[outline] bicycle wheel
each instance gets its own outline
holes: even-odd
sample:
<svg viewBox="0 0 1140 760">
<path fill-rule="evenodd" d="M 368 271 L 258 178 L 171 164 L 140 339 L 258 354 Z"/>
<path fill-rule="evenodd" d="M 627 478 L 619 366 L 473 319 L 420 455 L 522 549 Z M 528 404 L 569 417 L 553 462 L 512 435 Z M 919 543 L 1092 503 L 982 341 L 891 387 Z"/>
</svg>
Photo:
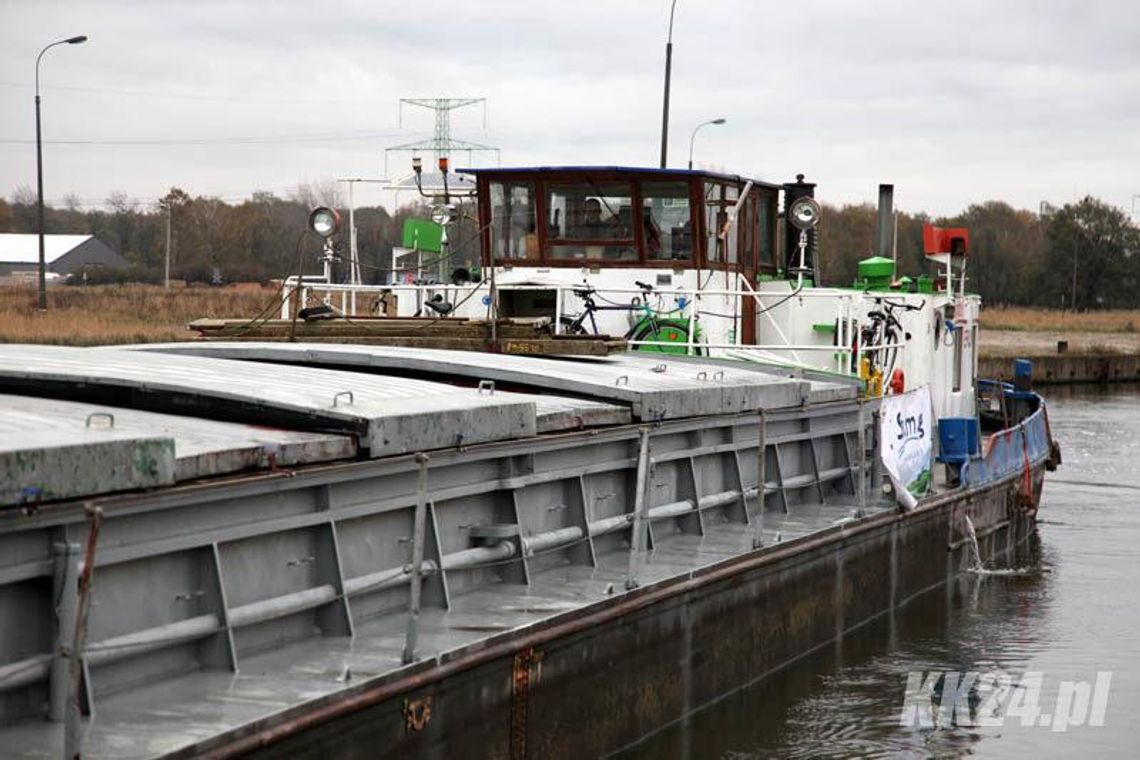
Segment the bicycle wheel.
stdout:
<svg viewBox="0 0 1140 760">
<path fill-rule="evenodd" d="M 639 351 L 683 355 L 687 353 L 688 331 L 688 324 L 680 322 L 665 320 L 652 322 L 646 321 L 635 327 L 630 339 L 636 341 L 646 341 L 661 344 L 676 344 L 674 345 L 639 345 L 634 348 Z M 705 350 L 702 346 L 698 345 L 693 348 L 693 355 L 704 355 Z M 699 339 L 699 329 L 694 337 Z"/>
<path fill-rule="evenodd" d="M 560 328 L 560 334 L 565 335 L 586 335 L 590 334 L 583 324 L 578 322 L 576 318 L 565 316 L 561 316 L 559 320 Z"/>
<path fill-rule="evenodd" d="M 882 363 L 885 377 L 889 377 L 894 368 L 898 354 L 898 347 L 896 346 L 885 350 Z M 884 345 L 896 344 L 899 340 L 893 330 L 888 330 L 884 332 Z"/>
</svg>

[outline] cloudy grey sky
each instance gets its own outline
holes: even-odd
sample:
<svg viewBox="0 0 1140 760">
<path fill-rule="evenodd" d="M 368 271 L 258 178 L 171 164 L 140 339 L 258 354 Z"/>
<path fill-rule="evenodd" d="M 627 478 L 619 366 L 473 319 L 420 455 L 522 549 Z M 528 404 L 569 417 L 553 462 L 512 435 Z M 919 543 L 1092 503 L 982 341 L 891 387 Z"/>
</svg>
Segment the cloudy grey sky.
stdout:
<svg viewBox="0 0 1140 760">
<path fill-rule="evenodd" d="M 41 64 L 47 198 L 55 202 L 72 192 L 86 204 L 101 203 L 114 190 L 148 203 L 172 187 L 237 200 L 259 189 L 287 195 L 299 184 L 344 176 L 382 176 L 385 146 L 431 137 L 431 113 L 405 108 L 401 127 L 397 102 L 403 97 L 487 97 L 486 127 L 478 107 L 454 113 L 452 136 L 502 147 L 502 165 L 565 164 L 656 165 L 659 155 L 663 60 L 670 0 L 384 1 L 0 0 L 0 195 L 35 184 L 33 83 L 35 56 L 48 41 L 87 33 L 89 43 L 50 50 Z M 952 214 L 972 202 L 998 197 L 1026 209 L 1091 193 L 1130 212 L 1140 183 L 1140 3 L 1135 0 L 956 0 L 952 2 L 677 0 L 669 164 L 684 166 L 693 125 L 720 116 L 729 123 L 705 128 L 697 137 L 697 164 L 780 182 L 801 171 L 820 184 L 819 196 L 836 203 L 873 201 L 878 182 L 894 182 L 900 208 Z M 388 169 L 394 175 L 408 160 L 400 155 Z M 357 202 L 384 200 L 364 189 Z"/>
</svg>

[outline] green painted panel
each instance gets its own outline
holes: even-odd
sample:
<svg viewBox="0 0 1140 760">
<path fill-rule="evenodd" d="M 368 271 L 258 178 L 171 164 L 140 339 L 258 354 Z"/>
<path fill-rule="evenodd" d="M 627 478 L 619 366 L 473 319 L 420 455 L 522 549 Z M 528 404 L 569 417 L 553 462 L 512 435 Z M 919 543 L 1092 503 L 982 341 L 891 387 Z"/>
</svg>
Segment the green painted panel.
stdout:
<svg viewBox="0 0 1140 760">
<path fill-rule="evenodd" d="M 430 220 L 410 219 L 404 221 L 402 240 L 403 247 L 411 249 L 417 248 L 422 251 L 438 253 L 442 251 L 442 237 L 443 227 Z"/>
</svg>

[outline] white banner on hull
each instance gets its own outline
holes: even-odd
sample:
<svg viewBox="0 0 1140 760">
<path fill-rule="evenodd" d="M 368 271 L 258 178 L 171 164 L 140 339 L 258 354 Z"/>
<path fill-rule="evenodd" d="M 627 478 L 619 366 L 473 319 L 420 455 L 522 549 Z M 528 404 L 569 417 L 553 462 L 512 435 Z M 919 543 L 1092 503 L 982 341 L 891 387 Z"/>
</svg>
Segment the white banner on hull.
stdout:
<svg viewBox="0 0 1140 760">
<path fill-rule="evenodd" d="M 903 394 L 885 396 L 882 401 L 880 420 L 881 454 L 884 468 L 890 477 L 898 502 L 908 509 L 914 508 L 918 499 L 930 489 L 931 475 L 933 417 L 930 390 L 927 385 Z"/>
</svg>

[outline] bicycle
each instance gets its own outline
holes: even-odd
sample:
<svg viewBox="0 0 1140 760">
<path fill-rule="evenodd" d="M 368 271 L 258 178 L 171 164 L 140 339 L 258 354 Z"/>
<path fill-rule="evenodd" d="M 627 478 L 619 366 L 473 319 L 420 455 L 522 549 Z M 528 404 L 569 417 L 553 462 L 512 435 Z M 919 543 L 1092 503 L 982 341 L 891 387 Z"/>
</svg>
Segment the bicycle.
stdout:
<svg viewBox="0 0 1140 760">
<path fill-rule="evenodd" d="M 867 317 L 871 321 L 860 329 L 860 350 L 862 357 L 857 368 L 858 374 L 872 385 L 873 395 L 881 395 L 883 377 L 891 378 L 898 356 L 900 332 L 905 341 L 911 340 L 911 334 L 905 330 L 893 311 L 900 308 L 907 311 L 917 311 L 922 309 L 925 303 L 913 305 L 902 302 L 894 302 L 884 298 L 876 298 L 874 302 L 882 308 L 868 311 Z"/>
<path fill-rule="evenodd" d="M 642 291 L 641 297 L 634 296 L 629 304 L 608 303 L 600 306 L 595 299 L 597 292 L 593 287 L 576 288 L 572 291 L 584 304 L 583 310 L 574 317 L 562 316 L 560 320 L 561 333 L 571 335 L 600 335 L 595 315 L 598 311 L 621 311 L 641 314 L 623 336 L 626 340 L 651 343 L 653 345 L 636 345 L 633 350 L 674 354 L 688 354 L 689 320 L 663 317 L 662 312 L 649 306 L 649 296 L 655 294 L 659 305 L 662 296 L 651 285 L 638 281 L 634 282 Z M 697 342 L 700 336 L 699 326 L 694 325 L 692 341 Z M 705 350 L 699 346 L 693 346 L 692 354 L 703 355 Z M 683 304 L 671 311 L 675 312 L 683 308 Z"/>
</svg>

